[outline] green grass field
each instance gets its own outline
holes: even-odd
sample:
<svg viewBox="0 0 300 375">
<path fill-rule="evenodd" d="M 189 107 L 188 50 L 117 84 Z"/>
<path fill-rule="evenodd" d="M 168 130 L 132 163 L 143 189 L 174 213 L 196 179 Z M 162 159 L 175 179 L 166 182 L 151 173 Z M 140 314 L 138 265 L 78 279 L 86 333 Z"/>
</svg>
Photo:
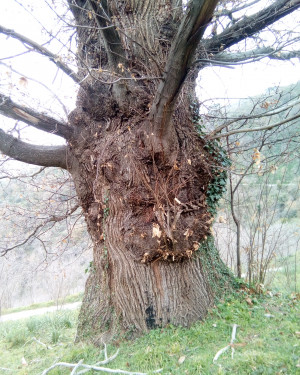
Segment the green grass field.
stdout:
<svg viewBox="0 0 300 375">
<path fill-rule="evenodd" d="M 196 323 L 189 329 L 171 326 L 167 328 L 154 330 L 133 341 L 122 340 L 117 344 L 107 346 L 109 357 L 119 348 L 119 353 L 116 359 L 105 366 L 109 368 L 152 373 L 150 371 L 162 368 L 161 374 L 170 375 L 187 374 L 191 375 L 202 374 L 300 374 L 299 300 L 296 295 L 255 297 L 239 294 L 219 303 L 210 313 L 205 321 Z M 103 349 L 82 343 L 74 344 L 78 311 L 64 311 L 18 321 L 0 323 L 0 370 L 0 374 L 32 375 L 42 374 L 43 370 L 58 362 L 78 363 L 82 359 L 84 364 L 93 364 L 104 359 Z M 232 360 L 230 349 L 218 358 L 217 363 L 212 363 L 216 353 L 230 342 L 233 323 L 238 325 L 236 340 L 234 344 L 235 353 Z M 72 369 L 64 368 L 55 368 L 48 374 L 70 374 Z M 100 374 L 104 372 L 91 371 L 87 374 Z"/>
</svg>

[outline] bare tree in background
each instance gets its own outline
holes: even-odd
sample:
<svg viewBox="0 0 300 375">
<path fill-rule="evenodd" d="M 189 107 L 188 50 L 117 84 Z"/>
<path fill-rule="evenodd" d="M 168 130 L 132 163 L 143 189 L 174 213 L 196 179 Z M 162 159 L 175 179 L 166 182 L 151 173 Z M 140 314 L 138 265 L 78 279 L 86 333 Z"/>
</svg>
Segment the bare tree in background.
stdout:
<svg viewBox="0 0 300 375">
<path fill-rule="evenodd" d="M 299 217 L 297 201 L 299 197 L 299 146 L 300 136 L 297 116 L 300 112 L 299 91 L 299 82 L 290 86 L 269 88 L 264 94 L 246 99 L 225 108 L 218 108 L 215 114 L 211 113 L 207 116 L 207 120 L 214 126 L 214 122 L 227 117 L 227 123 L 234 120 L 236 126 L 243 126 L 245 131 L 247 127 L 251 132 L 225 132 L 227 153 L 231 161 L 229 176 L 228 205 L 224 204 L 215 227 L 218 241 L 218 247 L 224 252 L 226 245 L 228 253 L 224 258 L 231 267 L 236 269 L 239 277 L 243 274 L 247 281 L 257 285 L 270 281 L 270 277 L 266 278 L 267 272 L 275 263 L 275 257 L 278 257 L 277 264 L 289 255 L 293 255 L 297 250 L 297 238 L 298 234 L 292 222 Z M 252 132 L 262 121 L 272 129 Z M 233 255 L 231 248 L 233 244 L 236 248 Z M 233 238 L 229 235 L 228 231 L 234 232 Z M 226 231 L 229 238 L 222 237 Z M 294 121 L 285 120 L 292 117 Z M 279 123 L 282 126 L 272 126 Z"/>
<path fill-rule="evenodd" d="M 48 59 L 75 82 L 79 88 L 76 107 L 68 116 L 67 122 L 15 101 L 8 94 L 0 94 L 0 112 L 5 116 L 65 139 L 67 145 L 55 146 L 40 146 L 29 144 L 0 129 L 0 150 L 11 158 L 35 165 L 64 168 L 72 176 L 80 205 L 84 213 L 88 230 L 94 244 L 93 268 L 87 283 L 80 319 L 78 338 L 89 335 L 97 340 L 105 331 L 111 334 L 124 329 L 139 332 L 171 323 L 185 326 L 204 316 L 213 304 L 216 293 L 232 286 L 233 279 L 223 266 L 212 245 L 211 230 L 215 206 L 224 186 L 226 159 L 219 148 L 212 140 L 238 132 L 268 130 L 281 124 L 274 124 L 253 129 L 233 128 L 235 123 L 226 124 L 200 136 L 197 129 L 199 107 L 195 93 L 195 80 L 200 70 L 209 65 L 231 66 L 238 63 L 255 61 L 264 57 L 286 59 L 299 56 L 297 49 L 297 34 L 284 32 L 267 46 L 263 32 L 278 21 L 299 10 L 300 0 L 278 0 L 269 2 L 245 1 L 191 0 L 185 6 L 181 0 L 110 1 L 82 0 L 70 0 L 63 3 L 65 7 L 46 2 L 57 15 L 62 23 L 76 33 L 76 72 L 62 53 L 73 40 L 63 40 L 55 52 L 40 44 L 10 29 L 0 26 L 0 33 L 19 41 L 27 48 L 26 53 L 36 52 Z M 58 40 L 58 36 L 50 32 L 50 39 Z M 298 115 L 285 120 L 293 121 Z"/>
</svg>

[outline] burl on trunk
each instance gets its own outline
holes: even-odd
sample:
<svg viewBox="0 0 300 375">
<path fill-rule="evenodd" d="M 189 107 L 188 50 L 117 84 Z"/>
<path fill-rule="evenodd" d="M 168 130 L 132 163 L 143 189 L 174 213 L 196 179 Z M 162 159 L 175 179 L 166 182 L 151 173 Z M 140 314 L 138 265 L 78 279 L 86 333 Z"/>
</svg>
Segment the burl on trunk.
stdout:
<svg viewBox="0 0 300 375">
<path fill-rule="evenodd" d="M 191 1 L 186 11 L 176 0 L 133 2 L 113 2 L 110 6 L 107 2 L 87 1 L 88 11 L 83 8 L 87 5 L 79 0 L 69 2 L 78 26 L 78 63 L 81 82 L 76 109 L 68 118 L 75 131 L 69 145 L 69 167 L 94 245 L 94 256 L 80 317 L 78 338 L 90 335 L 99 340 L 106 331 L 110 337 L 122 331 L 139 333 L 171 323 L 186 326 L 204 316 L 214 300 L 216 284 L 225 283 L 218 268 L 221 264 L 216 253 L 211 251 L 210 229 L 213 219 L 207 203 L 207 193 L 220 172 L 220 165 L 214 152 L 208 149 L 195 129 L 193 118 L 198 109 L 195 99 L 195 75 L 192 71 L 191 64 L 197 46 L 210 20 L 217 1 Z"/>
<path fill-rule="evenodd" d="M 89 231 L 94 243 L 94 258 L 91 268 L 80 318 L 78 338 L 90 334 L 99 338 L 105 331 L 111 336 L 121 331 L 142 332 L 152 328 L 164 326 L 169 323 L 186 326 L 204 317 L 214 301 L 216 284 L 219 288 L 224 280 L 218 268 L 221 264 L 215 252 L 212 258 L 210 234 L 212 219 L 207 202 L 207 191 L 219 173 L 214 154 L 208 150 L 195 128 L 191 109 L 184 99 L 181 107 L 176 108 L 168 136 L 161 140 L 148 118 L 147 110 L 140 116 L 127 116 L 119 114 L 108 121 L 91 121 L 88 132 L 82 132 L 81 137 L 70 146 L 72 164 L 71 171 L 86 219 Z M 82 120 L 88 116 L 77 110 L 76 116 Z"/>
</svg>

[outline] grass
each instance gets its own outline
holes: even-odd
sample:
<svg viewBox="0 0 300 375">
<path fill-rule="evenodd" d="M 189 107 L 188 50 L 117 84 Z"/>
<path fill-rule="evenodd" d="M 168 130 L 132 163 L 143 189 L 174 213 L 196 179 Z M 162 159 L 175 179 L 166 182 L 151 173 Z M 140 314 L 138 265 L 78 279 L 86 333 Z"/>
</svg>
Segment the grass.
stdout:
<svg viewBox="0 0 300 375">
<path fill-rule="evenodd" d="M 108 346 L 108 355 L 114 354 L 118 346 L 120 351 L 118 357 L 107 366 L 130 371 L 148 372 L 163 367 L 162 375 L 235 374 L 287 374 L 291 375 L 299 373 L 299 354 L 300 349 L 299 336 L 299 302 L 296 295 L 267 297 L 255 297 L 242 294 L 233 296 L 219 303 L 210 313 L 205 321 L 196 323 L 189 329 L 171 326 L 164 329 L 157 329 L 133 341 L 120 340 L 118 344 Z M 83 359 L 84 363 L 93 364 L 104 358 L 100 349 L 84 343 L 73 344 L 76 330 L 77 311 L 63 311 L 16 322 L 4 322 L 0 324 L 0 367 L 12 369 L 4 374 L 30 375 L 41 374 L 44 369 L 59 361 L 76 363 Z M 235 345 L 235 354 L 232 360 L 230 350 L 223 354 L 214 365 L 213 358 L 218 350 L 228 345 L 231 337 L 232 325 L 235 323 L 239 325 Z M 55 369 L 49 375 L 70 374 L 70 369 Z M 49 349 L 33 340 L 33 336 L 47 345 Z M 23 356 L 28 366 L 21 365 Z M 97 374 L 91 370 L 90 374 Z"/>
<path fill-rule="evenodd" d="M 300 292 L 300 254 L 298 249 L 294 255 L 283 258 L 278 261 L 274 262 L 274 267 L 276 271 L 274 272 L 269 272 L 267 279 L 273 291 L 279 291 L 289 293 L 296 292 Z"/>
<path fill-rule="evenodd" d="M 52 300 L 50 301 L 32 304 L 31 305 L 14 308 L 6 309 L 2 310 L 1 313 L 3 315 L 12 313 L 17 312 L 21 312 L 21 311 L 38 309 L 40 308 L 60 305 L 70 303 L 82 301 L 83 293 L 79 293 L 77 294 L 68 296 L 64 298 L 56 300 L 56 301 Z"/>
</svg>

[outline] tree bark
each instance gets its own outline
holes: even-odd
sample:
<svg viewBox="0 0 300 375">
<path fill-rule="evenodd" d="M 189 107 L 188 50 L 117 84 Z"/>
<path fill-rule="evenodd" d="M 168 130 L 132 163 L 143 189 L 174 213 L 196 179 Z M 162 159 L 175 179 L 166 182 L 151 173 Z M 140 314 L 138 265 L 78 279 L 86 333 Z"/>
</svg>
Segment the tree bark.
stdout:
<svg viewBox="0 0 300 375">
<path fill-rule="evenodd" d="M 232 278 L 221 262 L 210 238 L 212 219 L 206 200 L 209 185 L 218 173 L 211 168 L 218 163 L 213 155 L 206 150 L 204 141 L 198 136 L 193 124 L 189 105 L 183 101 L 172 121 L 175 137 L 167 155 L 156 146 L 157 138 L 152 135 L 148 120 L 138 117 L 129 119 L 126 125 L 120 118 L 114 118 L 109 125 L 99 123 L 92 134 L 79 142 L 72 141 L 70 168 L 94 245 L 94 256 L 80 317 L 78 339 L 91 335 L 98 343 L 103 336 L 107 340 L 123 332 L 138 334 L 152 328 L 164 326 L 169 323 L 186 326 L 204 317 L 214 302 L 216 295 L 232 288 Z"/>
<path fill-rule="evenodd" d="M 205 317 L 209 308 L 213 306 L 215 299 L 215 292 L 214 285 L 209 282 L 207 271 L 204 266 L 205 262 L 200 256 L 181 262 L 164 262 L 160 261 L 147 264 L 139 263 L 129 256 L 120 235 L 119 230 L 112 219 L 111 223 L 114 228 L 111 232 L 114 240 L 106 240 L 107 246 L 95 246 L 95 252 L 94 265 L 86 285 L 85 296 L 79 319 L 79 325 L 76 339 L 92 338 L 95 343 L 101 343 L 101 339 L 108 340 L 120 338 L 120 334 L 125 334 L 128 338 L 146 332 L 151 329 L 165 326 L 171 324 L 188 327 L 194 322 Z M 221 283 L 225 279 L 217 280 Z M 100 254 L 105 255 L 102 259 Z"/>
</svg>

